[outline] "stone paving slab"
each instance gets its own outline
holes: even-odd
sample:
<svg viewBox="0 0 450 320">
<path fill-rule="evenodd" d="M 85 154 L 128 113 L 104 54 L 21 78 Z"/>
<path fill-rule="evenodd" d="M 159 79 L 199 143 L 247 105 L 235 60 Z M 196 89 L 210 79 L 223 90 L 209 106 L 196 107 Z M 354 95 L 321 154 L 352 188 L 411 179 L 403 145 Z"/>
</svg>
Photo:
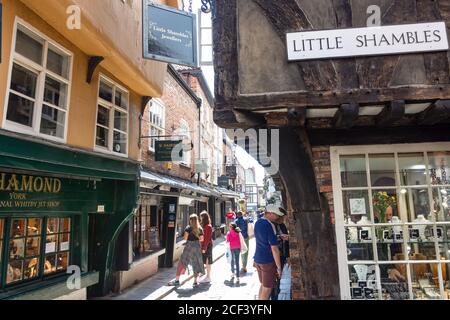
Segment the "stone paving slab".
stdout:
<svg viewBox="0 0 450 320">
<path fill-rule="evenodd" d="M 256 300 L 258 295 L 260 285 L 257 273 L 253 265 L 253 258 L 255 246 L 255 242 L 253 238 L 250 242 L 250 248 L 248 266 L 248 272 L 241 276 L 239 285 L 235 280 L 231 281 L 231 268 L 225 257 L 221 258 L 212 265 L 212 282 L 209 284 L 200 284 L 198 288 L 193 288 L 193 280 L 191 279 L 165 296 L 162 300 L 218 300 L 241 301 Z"/>
<path fill-rule="evenodd" d="M 167 283 L 175 278 L 177 264 L 176 262 L 172 268 L 160 268 L 157 274 L 117 295 L 113 295 L 105 297 L 102 299 L 115 300 L 158 300 L 162 299 L 174 291 L 176 288 L 171 286 L 167 286 Z M 213 258 L 217 261 L 224 257 L 226 250 L 225 239 L 221 237 L 214 241 L 213 254 Z M 190 280 L 193 279 L 193 274 L 192 270 L 188 270 L 180 279 L 181 287 Z"/>
</svg>

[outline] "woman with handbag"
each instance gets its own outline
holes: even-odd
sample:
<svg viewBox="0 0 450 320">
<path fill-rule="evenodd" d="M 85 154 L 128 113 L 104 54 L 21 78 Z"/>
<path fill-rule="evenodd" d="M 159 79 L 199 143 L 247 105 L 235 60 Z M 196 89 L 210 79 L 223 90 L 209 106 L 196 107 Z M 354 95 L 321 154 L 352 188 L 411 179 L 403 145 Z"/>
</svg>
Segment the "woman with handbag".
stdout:
<svg viewBox="0 0 450 320">
<path fill-rule="evenodd" d="M 176 279 L 168 283 L 168 285 L 173 286 L 180 286 L 180 281 L 179 281 L 181 274 L 185 274 L 184 273 L 190 264 L 193 268 L 194 276 L 194 281 L 193 285 L 195 289 L 198 285 L 197 279 L 199 274 L 205 274 L 205 270 L 203 260 L 200 242 L 204 241 L 203 240 L 203 231 L 199 223 L 199 220 L 197 214 L 191 214 L 189 221 L 189 226 L 187 226 L 184 232 L 184 240 L 186 240 L 186 244 L 182 254 L 179 261 L 176 273 Z"/>
</svg>

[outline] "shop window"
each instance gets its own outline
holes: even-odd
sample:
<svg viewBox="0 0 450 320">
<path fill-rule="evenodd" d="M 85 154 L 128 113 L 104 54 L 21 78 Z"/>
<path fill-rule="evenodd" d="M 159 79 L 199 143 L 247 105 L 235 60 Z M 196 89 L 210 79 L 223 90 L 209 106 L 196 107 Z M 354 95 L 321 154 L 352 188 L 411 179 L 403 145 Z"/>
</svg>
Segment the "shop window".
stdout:
<svg viewBox="0 0 450 320">
<path fill-rule="evenodd" d="M 71 223 L 69 218 L 49 218 L 47 221 L 46 240 L 45 249 L 45 257 L 44 274 L 46 275 L 63 271 L 67 269 L 69 261 L 69 254 L 71 237 L 70 226 Z"/>
<path fill-rule="evenodd" d="M 149 150 L 155 152 L 155 147 L 156 141 L 160 140 L 158 136 L 163 136 L 165 131 L 165 107 L 163 103 L 160 99 L 154 99 L 151 103 L 149 115 L 149 134 L 151 137 L 149 141 Z"/>
<path fill-rule="evenodd" d="M 6 119 L 6 128 L 16 131 L 58 140 L 66 140 L 67 114 L 69 107 L 69 98 L 71 79 L 72 54 L 44 36 L 33 30 L 19 23 L 16 28 L 15 49 L 13 53 L 11 70 Z"/>
<path fill-rule="evenodd" d="M 6 284 L 12 284 L 12 283 L 24 280 L 29 280 L 39 276 L 41 237 L 42 219 L 30 218 L 32 219 L 13 219 L 11 223 L 9 250 Z"/>
<path fill-rule="evenodd" d="M 188 226 L 189 222 L 189 218 L 190 214 L 194 213 L 195 210 L 194 207 L 185 205 L 180 205 L 179 207 L 179 211 L 177 215 L 177 224 L 176 241 L 178 242 L 183 240 L 184 232 L 185 228 Z"/>
<path fill-rule="evenodd" d="M 97 110 L 96 133 L 96 146 L 102 150 L 118 154 L 127 155 L 128 153 L 128 127 L 129 93 L 114 82 L 102 76 L 100 76 Z"/>
<path fill-rule="evenodd" d="M 412 146 L 400 146 L 385 146 L 382 153 L 377 153 L 379 148 L 364 147 L 368 152 L 364 154 L 359 153 L 357 148 L 337 148 L 338 158 L 332 159 L 333 171 L 338 172 L 340 181 L 332 181 L 335 188 L 334 200 L 336 216 L 342 223 L 337 223 L 338 243 L 341 282 L 348 283 L 347 290 L 341 294 L 348 299 L 449 299 L 450 227 L 449 207 L 450 203 L 450 183 L 448 177 L 450 158 L 450 152 L 446 151 L 423 152 L 428 146 L 417 146 L 416 152 Z"/>
<path fill-rule="evenodd" d="M 5 225 L 4 219 L 0 219 L 0 266 L 1 266 L 3 261 L 2 258 L 3 249 L 4 233 L 4 223 Z M 0 283 L 1 285 L 1 280 Z"/>
<path fill-rule="evenodd" d="M 158 218 L 158 207 L 156 206 L 141 205 L 139 210 L 134 219 L 134 241 L 133 245 L 135 257 L 135 259 L 141 258 L 161 249 L 160 228 L 160 222 Z"/>
<path fill-rule="evenodd" d="M 65 271 L 69 265 L 71 242 L 71 218 L 48 218 L 45 225 L 43 218 L 10 218 L 9 246 L 5 256 L 6 269 L 6 285 L 12 285 L 16 283 L 39 278 L 42 276 Z M 6 220 L 0 220 L 0 231 L 5 228 Z M 3 231 L 0 235 L 0 247 L 2 246 L 4 234 Z"/>
</svg>

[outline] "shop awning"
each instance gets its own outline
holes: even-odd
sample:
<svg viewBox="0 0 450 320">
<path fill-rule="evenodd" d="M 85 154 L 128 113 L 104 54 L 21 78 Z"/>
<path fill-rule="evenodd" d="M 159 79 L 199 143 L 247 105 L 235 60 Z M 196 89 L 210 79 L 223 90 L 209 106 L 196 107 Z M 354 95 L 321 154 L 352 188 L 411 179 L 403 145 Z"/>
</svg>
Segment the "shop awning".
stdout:
<svg viewBox="0 0 450 320">
<path fill-rule="evenodd" d="M 238 193 L 221 187 L 219 187 L 215 189 L 220 193 L 221 197 L 228 198 L 240 198 L 242 197 L 241 194 Z"/>
<path fill-rule="evenodd" d="M 158 184 L 167 185 L 176 188 L 189 190 L 201 194 L 211 196 L 219 196 L 222 194 L 208 187 L 198 185 L 192 182 L 169 176 L 158 173 L 145 171 L 141 170 L 141 180 L 145 182 L 150 182 Z"/>
</svg>

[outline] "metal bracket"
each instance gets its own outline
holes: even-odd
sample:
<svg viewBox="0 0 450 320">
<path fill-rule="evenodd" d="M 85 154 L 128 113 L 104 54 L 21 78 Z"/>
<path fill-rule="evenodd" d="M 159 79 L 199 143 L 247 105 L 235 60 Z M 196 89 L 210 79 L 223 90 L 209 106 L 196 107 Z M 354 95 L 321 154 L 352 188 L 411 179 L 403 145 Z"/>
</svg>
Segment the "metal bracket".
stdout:
<svg viewBox="0 0 450 320">
<path fill-rule="evenodd" d="M 89 57 L 87 76 L 86 82 L 90 84 L 92 82 L 92 78 L 96 68 L 104 59 L 104 57 L 100 56 L 93 56 Z"/>
<path fill-rule="evenodd" d="M 139 137 L 138 146 L 140 150 L 142 147 L 142 125 L 143 117 L 145 110 L 145 109 L 148 104 L 152 99 L 152 97 L 148 96 L 143 96 L 141 102 L 141 111 L 139 117 Z"/>
</svg>

